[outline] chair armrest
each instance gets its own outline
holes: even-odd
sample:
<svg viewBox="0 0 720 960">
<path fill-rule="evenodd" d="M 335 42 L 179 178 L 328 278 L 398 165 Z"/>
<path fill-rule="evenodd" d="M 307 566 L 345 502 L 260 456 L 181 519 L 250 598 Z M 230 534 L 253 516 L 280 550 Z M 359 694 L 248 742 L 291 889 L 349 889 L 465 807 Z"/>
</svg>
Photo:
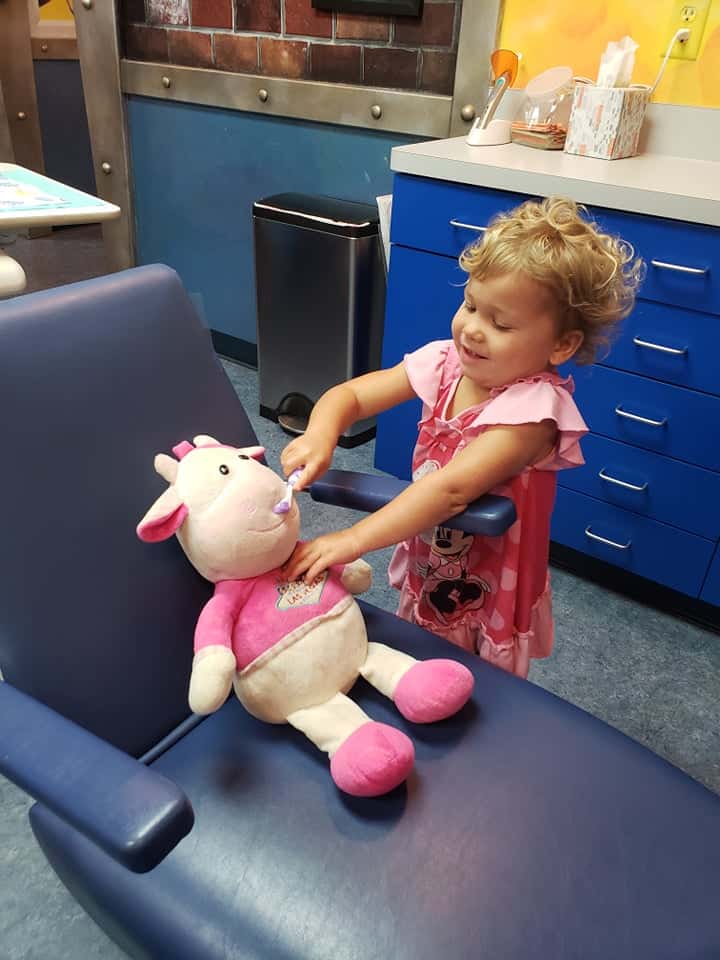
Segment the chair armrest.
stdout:
<svg viewBox="0 0 720 960">
<path fill-rule="evenodd" d="M 193 827 L 194 815 L 188 798 L 175 783 L 4 681 L 0 683 L 0 772 L 134 873 L 143 873 L 155 867 Z"/>
<path fill-rule="evenodd" d="M 311 499 L 321 502 L 369 512 L 374 512 L 394 498 L 410 485 L 410 481 L 399 480 L 395 478 L 341 470 L 329 470 L 321 479 L 310 486 Z M 516 521 L 516 512 L 513 502 L 508 498 L 487 494 L 477 499 L 463 512 L 444 522 L 444 526 L 470 533 L 488 536 L 500 536 Z"/>
</svg>

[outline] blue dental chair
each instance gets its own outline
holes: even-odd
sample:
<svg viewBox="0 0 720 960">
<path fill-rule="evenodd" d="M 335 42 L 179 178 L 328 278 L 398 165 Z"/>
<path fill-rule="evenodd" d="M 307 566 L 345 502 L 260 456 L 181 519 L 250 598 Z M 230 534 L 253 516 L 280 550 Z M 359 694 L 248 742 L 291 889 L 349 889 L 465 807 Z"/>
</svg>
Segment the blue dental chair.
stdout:
<svg viewBox="0 0 720 960">
<path fill-rule="evenodd" d="M 38 799 L 31 811 L 32 829 L 54 870 L 85 909 L 131 957 L 159 960 L 475 960 L 561 960 L 685 960 L 720 957 L 720 798 L 620 733 L 539 688 L 453 649 L 477 677 L 473 700 L 456 718 L 426 727 L 414 727 L 361 680 L 352 694 L 374 718 L 406 729 L 416 745 L 416 770 L 407 784 L 381 799 L 357 800 L 338 793 L 329 776 L 326 759 L 292 728 L 256 722 L 234 698 L 205 720 L 192 716 L 186 703 L 194 624 L 212 588 L 193 571 L 174 539 L 149 549 L 135 538 L 135 524 L 164 486 L 152 469 L 153 454 L 204 431 L 237 445 L 255 443 L 253 432 L 174 271 L 154 265 L 0 303 L 0 401 L 4 431 L 0 494 L 4 512 L 0 572 L 0 771 Z M 449 654 L 444 641 L 363 603 L 369 635 L 422 658 Z M 397 489 L 335 473 L 313 491 L 318 498 L 374 509 Z M 466 529 L 498 533 L 513 521 L 511 504 L 486 499 L 458 523 Z"/>
</svg>

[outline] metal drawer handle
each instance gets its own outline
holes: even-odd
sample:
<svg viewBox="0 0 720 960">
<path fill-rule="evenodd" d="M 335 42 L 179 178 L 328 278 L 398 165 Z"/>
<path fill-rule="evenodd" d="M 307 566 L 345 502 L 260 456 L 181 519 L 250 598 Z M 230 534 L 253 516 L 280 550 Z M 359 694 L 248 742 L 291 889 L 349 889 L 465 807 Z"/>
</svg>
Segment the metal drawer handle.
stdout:
<svg viewBox="0 0 720 960">
<path fill-rule="evenodd" d="M 688 347 L 680 348 L 674 348 L 646 341 L 636 336 L 633 339 L 633 343 L 638 346 L 676 356 L 685 356 L 688 352 Z"/>
<path fill-rule="evenodd" d="M 648 481 L 641 485 L 637 485 L 617 479 L 605 473 L 605 469 L 604 468 L 600 470 L 598 475 L 601 479 L 608 482 L 630 490 L 636 492 L 644 492 L 648 486 Z"/>
<path fill-rule="evenodd" d="M 655 427 L 661 427 L 665 426 L 667 422 L 667 418 L 658 421 L 625 411 L 620 406 L 616 406 L 615 412 L 618 416 L 629 419 L 636 422 Z"/>
<path fill-rule="evenodd" d="M 625 544 L 621 544 L 605 538 L 593 533 L 589 524 L 585 531 L 585 535 L 590 539 L 619 550 L 626 550 L 630 548 L 632 541 L 630 540 Z"/>
<path fill-rule="evenodd" d="M 651 262 L 652 266 L 657 268 L 699 276 L 704 276 L 710 271 L 706 268 L 702 268 L 690 267 L 652 259 Z"/>
<path fill-rule="evenodd" d="M 451 219 L 448 223 L 452 226 L 472 230 L 479 232 L 484 232 L 488 229 L 487 227 L 470 224 Z"/>
</svg>

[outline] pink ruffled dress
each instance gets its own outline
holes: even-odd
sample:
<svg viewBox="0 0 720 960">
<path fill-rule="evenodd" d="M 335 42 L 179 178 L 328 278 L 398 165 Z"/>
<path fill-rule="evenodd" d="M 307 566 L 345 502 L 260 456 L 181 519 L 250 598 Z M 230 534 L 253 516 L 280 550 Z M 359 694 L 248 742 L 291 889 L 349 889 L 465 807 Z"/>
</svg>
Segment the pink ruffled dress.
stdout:
<svg viewBox="0 0 720 960">
<path fill-rule="evenodd" d="M 518 676 L 528 676 L 530 658 L 548 657 L 553 647 L 553 626 L 548 569 L 549 529 L 555 495 L 557 471 L 584 463 L 578 440 L 588 431 L 571 396 L 574 388 L 572 379 L 545 372 L 492 390 L 487 400 L 448 419 L 446 415 L 463 372 L 453 341 L 434 341 L 403 358 L 411 386 L 424 403 L 412 465 L 414 480 L 446 465 L 456 453 L 490 427 L 554 420 L 558 429 L 556 447 L 549 456 L 491 492 L 512 498 L 519 518 L 502 537 L 475 536 L 445 527 L 435 527 L 397 546 L 389 567 L 390 583 L 402 592 L 397 613 Z"/>
</svg>

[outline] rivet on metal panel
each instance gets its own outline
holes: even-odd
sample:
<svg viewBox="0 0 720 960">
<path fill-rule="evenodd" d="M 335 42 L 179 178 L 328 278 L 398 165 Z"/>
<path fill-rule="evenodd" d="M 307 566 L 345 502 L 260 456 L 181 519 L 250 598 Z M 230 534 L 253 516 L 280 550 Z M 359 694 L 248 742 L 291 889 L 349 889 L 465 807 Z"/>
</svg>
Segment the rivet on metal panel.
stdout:
<svg viewBox="0 0 720 960">
<path fill-rule="evenodd" d="M 48 44 L 44 42 L 40 45 L 41 52 L 46 53 L 48 50 Z"/>
<path fill-rule="evenodd" d="M 86 10 L 90 10 L 92 8 L 93 4 L 93 0 L 82 0 L 82 5 Z"/>
<path fill-rule="evenodd" d="M 462 107 L 460 112 L 463 120 L 467 122 L 472 121 L 474 118 L 476 113 L 474 105 L 470 104 L 467 104 Z"/>
<path fill-rule="evenodd" d="M 26 119 L 27 115 L 24 111 L 19 111 L 17 114 L 17 119 L 22 121 Z"/>
<path fill-rule="evenodd" d="M 376 104 L 372 106 L 370 111 L 373 118 L 377 119 L 381 118 L 382 114 L 382 109 L 380 105 Z"/>
<path fill-rule="evenodd" d="M 112 172 L 112 168 L 110 163 L 108 162 L 104 162 L 101 164 L 101 168 L 104 174 L 109 174 Z"/>
<path fill-rule="evenodd" d="M 268 100 L 269 95 L 267 89 L 261 88 L 258 92 L 258 97 L 260 101 L 265 102 Z"/>
<path fill-rule="evenodd" d="M 164 88 L 168 89 L 171 85 L 171 79 L 167 76 L 163 76 L 161 81 Z"/>
</svg>

